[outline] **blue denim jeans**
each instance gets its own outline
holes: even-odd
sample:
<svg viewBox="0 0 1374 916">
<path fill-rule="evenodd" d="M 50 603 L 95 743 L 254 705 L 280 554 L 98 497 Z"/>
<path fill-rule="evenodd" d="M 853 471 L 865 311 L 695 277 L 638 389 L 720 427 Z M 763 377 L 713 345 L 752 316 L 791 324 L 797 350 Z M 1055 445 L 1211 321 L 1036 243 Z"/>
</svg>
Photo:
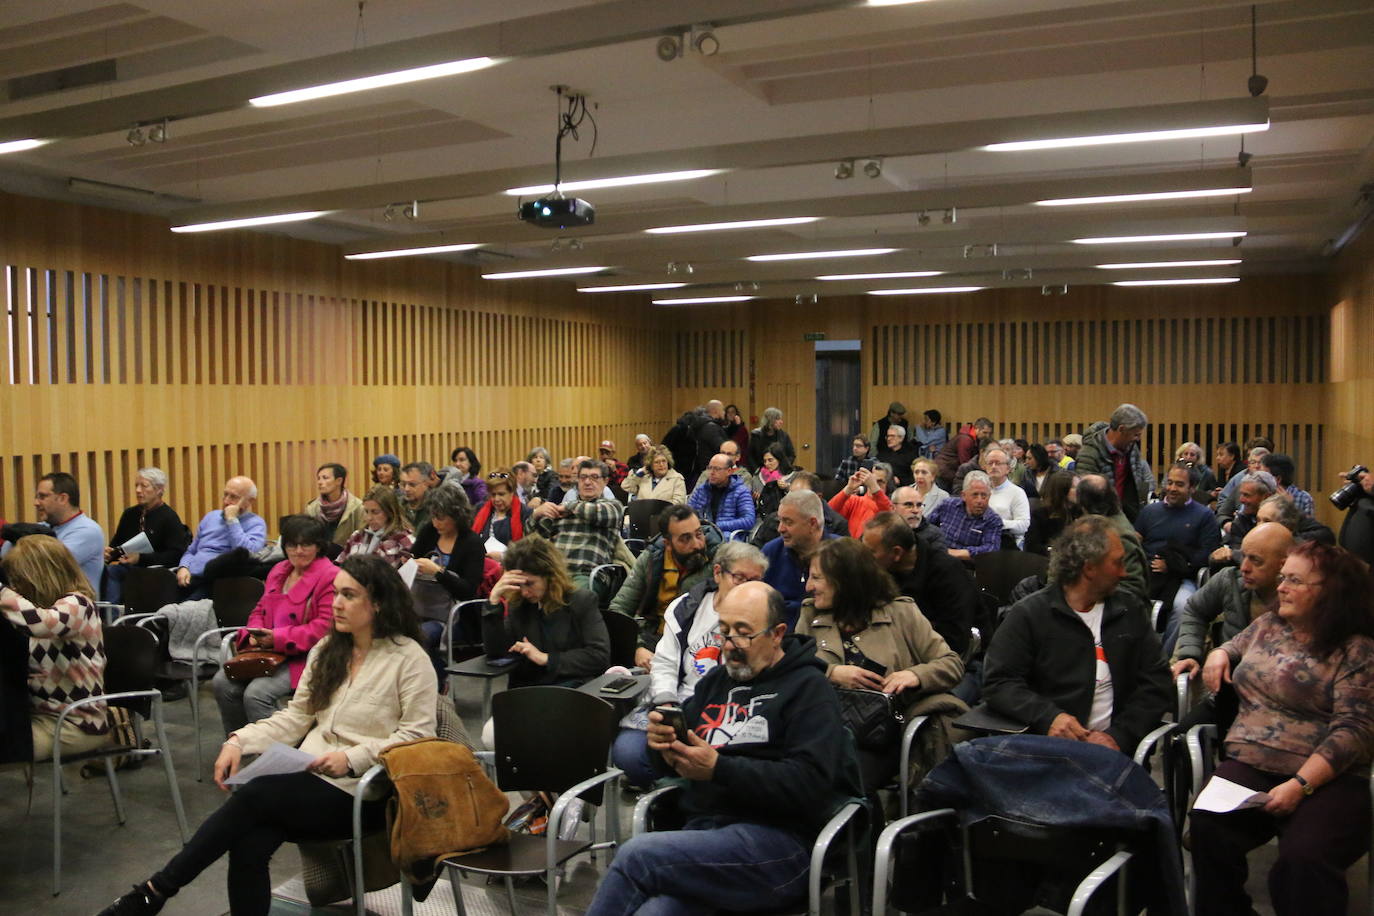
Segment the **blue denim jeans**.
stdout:
<svg viewBox="0 0 1374 916">
<path fill-rule="evenodd" d="M 1166 609 L 1167 616 L 1165 629 L 1162 639 L 1162 650 L 1166 660 L 1172 656 L 1178 637 L 1181 625 L 1181 617 L 1188 601 L 1197 590 L 1196 580 L 1184 579 L 1180 584 L 1176 592 L 1171 608 Z"/>
<path fill-rule="evenodd" d="M 658 779 L 660 774 L 655 770 L 650 757 L 650 751 L 647 744 L 647 731 L 635 728 L 621 727 L 614 741 L 612 749 L 612 765 L 624 771 L 626 782 L 631 786 L 644 787 L 653 785 Z"/>
<path fill-rule="evenodd" d="M 629 841 L 618 853 L 587 912 L 587 916 L 685 916 L 723 911 L 751 912 L 785 906 L 804 897 L 809 869 L 809 850 L 796 834 L 774 827 L 742 823 L 719 825 L 714 818 L 695 818 L 682 830 L 642 834 Z"/>
</svg>

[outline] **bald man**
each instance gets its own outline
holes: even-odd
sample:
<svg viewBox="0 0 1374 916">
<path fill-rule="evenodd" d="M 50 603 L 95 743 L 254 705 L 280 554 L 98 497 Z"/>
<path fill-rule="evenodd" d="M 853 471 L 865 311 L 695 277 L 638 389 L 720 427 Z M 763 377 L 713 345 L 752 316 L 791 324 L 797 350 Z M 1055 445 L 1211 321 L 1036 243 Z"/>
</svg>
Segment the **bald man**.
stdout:
<svg viewBox="0 0 1374 916">
<path fill-rule="evenodd" d="M 190 598 L 209 597 L 209 589 L 202 579 L 207 564 L 216 557 L 241 547 L 252 553 L 261 549 L 266 541 L 267 526 L 262 518 L 251 511 L 258 494 L 256 484 L 247 476 L 235 476 L 226 481 L 222 496 L 222 508 L 206 514 L 199 524 L 196 535 L 190 546 L 182 556 L 176 572 L 177 582 L 184 589 L 190 589 Z"/>
</svg>

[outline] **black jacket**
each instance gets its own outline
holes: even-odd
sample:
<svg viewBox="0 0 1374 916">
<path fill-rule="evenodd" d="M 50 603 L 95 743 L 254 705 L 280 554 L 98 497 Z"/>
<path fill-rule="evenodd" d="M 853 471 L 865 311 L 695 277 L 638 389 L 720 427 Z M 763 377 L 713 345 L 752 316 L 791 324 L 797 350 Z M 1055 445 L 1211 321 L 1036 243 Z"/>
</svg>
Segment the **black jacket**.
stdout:
<svg viewBox="0 0 1374 916">
<path fill-rule="evenodd" d="M 122 513 L 114 533 L 109 542 L 112 547 L 126 543 L 142 531 L 146 534 L 153 547 L 153 553 L 140 555 L 137 565 L 176 567 L 192 540 L 192 535 L 173 508 L 164 503 L 149 511 L 145 518 L 139 505 L 130 506 Z"/>
<path fill-rule="evenodd" d="M 516 687 L 588 681 L 602 674 L 610 663 L 610 638 L 595 595 L 590 589 L 578 588 L 567 595 L 567 605 L 547 615 L 536 605 L 523 603 L 507 612 L 503 605 L 488 603 L 483 607 L 482 625 L 484 643 L 496 641 L 495 637 L 508 639 L 511 645 L 524 638 L 549 656 L 547 664 L 541 667 L 522 657 L 510 670 L 510 687 Z"/>
<path fill-rule="evenodd" d="M 769 825 L 794 832 L 810 843 L 839 799 L 862 796 L 855 757 L 842 749 L 853 746 L 841 720 L 838 697 L 825 676 L 825 666 L 816 656 L 813 638 L 793 634 L 783 638 L 784 656 L 752 680 L 741 682 L 731 679 L 725 665 L 718 666 L 698 681 L 692 698 L 683 704 L 686 725 L 715 748 L 719 755 L 711 781 L 689 781 L 682 807 L 688 817 L 709 816 L 723 823 L 745 822 Z M 655 765 L 668 771 L 660 754 L 650 753 Z"/>
<path fill-rule="evenodd" d="M 788 433 L 782 429 L 776 429 L 772 435 L 766 435 L 761 428 L 750 431 L 747 454 L 745 457 L 746 465 L 751 472 L 756 473 L 762 467 L 764 455 L 772 444 L 776 443 L 782 445 L 784 452 L 787 457 L 789 465 L 795 465 L 796 459 L 796 451 Z"/>
<path fill-rule="evenodd" d="M 482 580 L 485 556 L 485 541 L 469 529 L 461 527 L 446 568 L 435 577 L 435 582 L 444 588 L 454 600 L 459 601 L 473 599 Z M 437 548 L 438 542 L 437 532 L 431 523 L 427 522 L 419 527 L 412 549 L 412 556 L 429 558 Z"/>
<path fill-rule="evenodd" d="M 998 627 L 986 654 L 984 677 L 984 698 L 993 711 L 1024 723 L 1035 733 L 1045 734 L 1056 716 L 1067 711 L 1086 727 L 1089 720 L 1094 693 L 1096 663 L 1092 633 L 1066 604 L 1061 587 L 1053 583 L 1016 603 Z M 1159 723 L 1172 702 L 1173 685 L 1159 640 L 1137 601 L 1115 593 L 1107 599 L 1101 628 L 1102 642 L 1112 679 L 1114 702 L 1111 726 L 1106 730 L 1125 754 L 1131 755 L 1139 741 Z"/>
<path fill-rule="evenodd" d="M 897 584 L 901 594 L 913 598 L 921 612 L 950 647 L 962 657 L 969 645 L 979 598 L 978 588 L 962 563 L 945 552 L 927 549 L 922 544 L 917 550 L 917 563 L 911 571 L 897 578 Z"/>
<path fill-rule="evenodd" d="M 693 424 L 693 434 L 696 445 L 696 451 L 690 475 L 686 475 L 686 480 L 695 480 L 708 466 L 711 459 L 720 452 L 720 448 L 726 439 L 723 425 L 704 414 L 694 415 Z"/>
<path fill-rule="evenodd" d="M 1339 539 L 1340 545 L 1374 566 L 1374 497 L 1362 494 L 1347 511 L 1340 530 Z"/>
<path fill-rule="evenodd" d="M 898 451 L 890 451 L 884 443 L 877 452 L 877 460 L 891 465 L 896 486 L 912 486 L 914 482 L 912 464 L 920 455 L 919 446 L 914 442 L 908 439 Z"/>
</svg>

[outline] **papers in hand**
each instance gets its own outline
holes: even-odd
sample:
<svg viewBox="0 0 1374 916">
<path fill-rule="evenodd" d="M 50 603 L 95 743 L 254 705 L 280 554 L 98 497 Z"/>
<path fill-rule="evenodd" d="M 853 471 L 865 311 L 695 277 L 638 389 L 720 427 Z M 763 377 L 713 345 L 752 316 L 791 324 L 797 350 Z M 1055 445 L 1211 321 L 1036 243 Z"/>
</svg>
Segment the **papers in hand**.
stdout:
<svg viewBox="0 0 1374 916">
<path fill-rule="evenodd" d="M 398 572 L 402 579 L 407 589 L 412 588 L 419 569 L 418 565 L 413 558 L 404 563 L 398 570 Z"/>
<path fill-rule="evenodd" d="M 307 767 L 317 756 L 279 742 L 274 742 L 258 758 L 231 777 L 225 780 L 225 785 L 242 785 L 259 776 L 287 774 L 305 771 Z"/>
<path fill-rule="evenodd" d="M 149 554 L 153 552 L 153 547 L 145 532 L 140 532 L 124 544 L 120 545 L 122 550 L 127 554 Z"/>
<path fill-rule="evenodd" d="M 507 548 L 505 544 L 500 541 L 494 536 L 490 536 L 485 544 L 485 551 L 489 554 L 504 554 Z"/>
<path fill-rule="evenodd" d="M 1211 812 L 1224 813 L 1263 806 L 1271 799 L 1267 793 L 1257 791 L 1223 778 L 1213 776 L 1194 801 L 1193 809 Z"/>
</svg>

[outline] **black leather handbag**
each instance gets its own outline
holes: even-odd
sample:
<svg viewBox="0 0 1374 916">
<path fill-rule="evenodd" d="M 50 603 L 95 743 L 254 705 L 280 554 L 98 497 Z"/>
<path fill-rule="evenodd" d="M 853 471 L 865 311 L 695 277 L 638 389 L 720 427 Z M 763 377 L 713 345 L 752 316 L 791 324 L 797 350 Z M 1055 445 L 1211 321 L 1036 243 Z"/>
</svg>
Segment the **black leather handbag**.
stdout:
<svg viewBox="0 0 1374 916">
<path fill-rule="evenodd" d="M 836 691 L 840 702 L 842 720 L 854 737 L 858 748 L 863 750 L 886 751 L 895 747 L 899 741 L 905 722 L 904 716 L 897 710 L 897 696 L 870 689 L 836 687 Z"/>
</svg>

